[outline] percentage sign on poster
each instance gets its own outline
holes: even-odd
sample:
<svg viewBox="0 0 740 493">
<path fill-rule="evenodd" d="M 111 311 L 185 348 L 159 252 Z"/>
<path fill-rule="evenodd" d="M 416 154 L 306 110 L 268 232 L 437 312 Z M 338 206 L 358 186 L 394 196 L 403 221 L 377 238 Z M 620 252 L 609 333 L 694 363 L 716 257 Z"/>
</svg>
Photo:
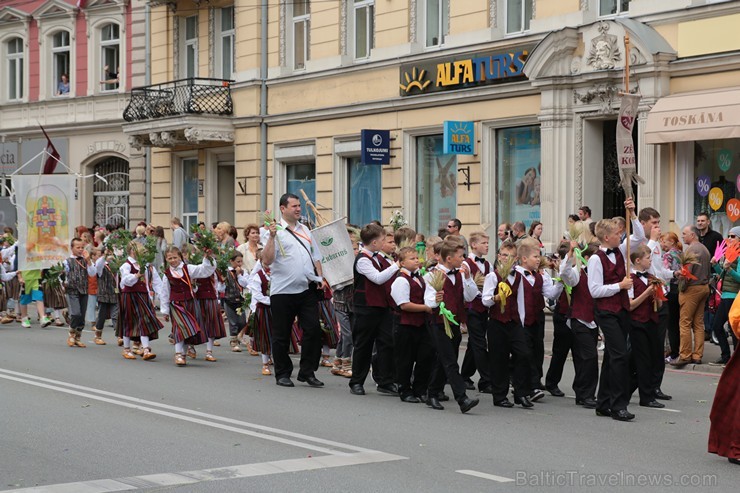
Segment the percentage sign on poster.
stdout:
<svg viewBox="0 0 740 493">
<path fill-rule="evenodd" d="M 716 211 L 722 206 L 723 200 L 723 193 L 722 189 L 718 187 L 713 187 L 709 192 L 708 201 L 711 208 Z"/>
<path fill-rule="evenodd" d="M 710 177 L 705 175 L 704 175 L 697 178 L 696 186 L 697 192 L 701 197 L 706 197 L 710 190 Z"/>
<path fill-rule="evenodd" d="M 728 201 L 726 207 L 726 213 L 729 220 L 733 223 L 740 219 L 740 200 L 733 198 Z"/>
</svg>

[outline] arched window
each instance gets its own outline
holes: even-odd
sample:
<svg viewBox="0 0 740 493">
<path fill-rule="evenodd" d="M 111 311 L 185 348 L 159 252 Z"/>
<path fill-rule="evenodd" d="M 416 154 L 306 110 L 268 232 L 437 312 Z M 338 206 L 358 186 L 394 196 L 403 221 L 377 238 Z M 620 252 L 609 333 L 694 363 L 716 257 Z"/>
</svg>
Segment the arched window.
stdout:
<svg viewBox="0 0 740 493">
<path fill-rule="evenodd" d="M 95 173 L 102 177 L 105 181 L 96 178 L 93 191 L 94 199 L 94 219 L 97 224 L 104 225 L 108 224 L 128 226 L 129 202 L 129 164 L 126 160 L 116 157 L 108 157 L 95 166 Z"/>
<path fill-rule="evenodd" d="M 8 40 L 5 45 L 6 57 L 6 72 L 8 92 L 7 95 L 8 100 L 14 101 L 21 100 L 24 95 L 24 46 L 23 39 L 18 37 Z"/>
<path fill-rule="evenodd" d="M 102 26 L 100 31 L 101 37 L 100 43 L 101 51 L 100 59 L 102 67 L 103 77 L 103 91 L 110 91 L 117 90 L 119 86 L 120 62 L 120 30 L 118 25 L 112 23 Z"/>
<path fill-rule="evenodd" d="M 54 96 L 65 96 L 69 95 L 69 79 L 71 58 L 70 53 L 70 33 L 67 31 L 59 31 L 52 36 L 52 68 L 53 72 L 52 89 Z"/>
</svg>

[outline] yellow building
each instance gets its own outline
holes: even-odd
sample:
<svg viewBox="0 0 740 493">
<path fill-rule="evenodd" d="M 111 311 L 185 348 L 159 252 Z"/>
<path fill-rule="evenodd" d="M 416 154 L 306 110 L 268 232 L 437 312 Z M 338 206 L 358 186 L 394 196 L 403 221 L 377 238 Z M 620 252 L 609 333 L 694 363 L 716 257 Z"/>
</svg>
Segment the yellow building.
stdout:
<svg viewBox="0 0 740 493">
<path fill-rule="evenodd" d="M 646 180 L 636 193 L 638 207 L 653 206 L 663 213 L 663 229 L 692 222 L 695 212 L 712 207 L 716 229 L 726 231 L 740 211 L 728 203 L 738 192 L 740 164 L 740 1 L 688 0 L 343 0 L 321 2 L 270 0 L 263 19 L 260 0 L 196 2 L 151 2 L 151 64 L 153 86 L 133 90 L 124 128 L 135 148 L 151 148 L 151 221 L 167 225 L 172 215 L 186 219 L 182 222 L 227 220 L 240 227 L 256 220 L 262 207 L 274 209 L 281 193 L 303 189 L 311 199 L 360 225 L 376 217 L 385 223 L 396 208 L 422 233 L 434 233 L 452 217 L 461 218 L 464 233 L 482 228 L 494 235 L 499 221 L 543 221 L 543 239 L 550 249 L 563 233 L 567 215 L 588 204 L 596 217 L 622 214 L 614 136 L 626 59 L 631 65 L 630 88 L 642 95 L 634 133 L 639 174 Z M 372 147 L 389 148 L 390 165 L 362 165 L 361 130 L 388 130 L 389 144 L 378 131 Z M 444 153 L 445 121 L 473 124 L 448 124 L 448 136 L 461 154 Z M 629 52 L 625 52 L 624 36 L 630 36 Z"/>
</svg>

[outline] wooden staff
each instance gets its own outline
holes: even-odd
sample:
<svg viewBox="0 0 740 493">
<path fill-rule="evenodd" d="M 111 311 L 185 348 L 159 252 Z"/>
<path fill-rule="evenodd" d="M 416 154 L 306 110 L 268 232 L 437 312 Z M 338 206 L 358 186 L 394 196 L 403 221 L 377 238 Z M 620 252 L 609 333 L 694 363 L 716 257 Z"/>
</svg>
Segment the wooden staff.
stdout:
<svg viewBox="0 0 740 493">
<path fill-rule="evenodd" d="M 316 219 L 316 226 L 322 226 L 330 222 L 330 221 L 325 218 L 318 210 L 315 206 L 309 199 L 307 195 L 302 188 L 299 191 L 303 198 L 306 203 L 307 208 L 312 211 Z"/>
<path fill-rule="evenodd" d="M 631 265 L 630 252 L 631 220 L 631 215 L 627 208 L 625 212 L 626 222 L 626 275 L 630 276 Z M 630 39 L 628 34 L 625 34 L 624 38 L 625 50 L 625 90 L 626 94 L 630 93 L 629 87 L 630 79 Z M 632 183 L 630 182 L 624 185 L 627 198 L 633 194 L 627 192 L 631 192 Z"/>
</svg>

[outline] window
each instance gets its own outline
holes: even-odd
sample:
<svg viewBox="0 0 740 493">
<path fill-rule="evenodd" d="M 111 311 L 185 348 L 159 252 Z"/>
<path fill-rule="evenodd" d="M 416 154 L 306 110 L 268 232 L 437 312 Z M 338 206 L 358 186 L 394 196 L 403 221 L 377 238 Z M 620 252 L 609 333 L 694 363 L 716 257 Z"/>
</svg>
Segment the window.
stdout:
<svg viewBox="0 0 740 493">
<path fill-rule="evenodd" d="M 234 42 L 235 38 L 234 19 L 234 6 L 220 9 L 220 51 L 219 55 L 220 61 L 220 75 L 222 79 L 227 80 L 233 79 L 234 67 Z"/>
<path fill-rule="evenodd" d="M 305 63 L 309 58 L 309 40 L 308 40 L 310 25 L 310 9 L 309 0 L 294 0 L 293 5 L 292 30 L 293 44 L 293 69 L 300 70 L 305 68 Z"/>
<path fill-rule="evenodd" d="M 630 0 L 600 0 L 600 10 L 599 12 L 600 16 L 605 16 L 619 14 L 624 13 L 629 11 L 629 6 Z"/>
<path fill-rule="evenodd" d="M 427 235 L 436 234 L 439 229 L 445 227 L 448 221 L 456 216 L 457 168 L 457 155 L 443 155 L 443 135 L 424 136 L 416 138 L 417 170 L 417 226 L 420 233 Z"/>
<path fill-rule="evenodd" d="M 346 159 L 348 168 L 348 216 L 350 224 L 364 225 L 373 220 L 381 220 L 381 195 L 382 191 L 381 180 L 382 166 L 374 165 L 362 165 L 360 157 L 353 157 Z"/>
<path fill-rule="evenodd" d="M 192 78 L 197 76 L 197 67 L 198 61 L 197 57 L 198 53 L 198 16 L 191 16 L 184 19 L 184 33 L 183 66 L 184 68 L 182 74 L 185 78 Z"/>
<path fill-rule="evenodd" d="M 70 89 L 69 79 L 70 69 L 70 33 L 67 31 L 59 31 L 52 36 L 52 67 L 53 71 L 52 88 L 52 94 L 56 96 L 68 96 Z"/>
<path fill-rule="evenodd" d="M 101 30 L 101 61 L 103 68 L 105 85 L 103 83 L 103 91 L 109 91 L 117 90 L 119 86 L 120 62 L 120 37 L 119 26 L 116 24 L 105 24 Z"/>
<path fill-rule="evenodd" d="M 533 6 L 533 0 L 507 0 L 506 8 L 507 24 L 507 33 L 514 33 L 528 31 L 530 27 L 530 22 L 532 18 Z"/>
<path fill-rule="evenodd" d="M 740 195 L 736 186 L 740 172 L 740 139 L 694 141 L 693 194 L 693 213 L 694 217 L 703 211 L 711 213 L 711 228 L 726 236 L 730 229 L 738 224 L 738 199 Z"/>
<path fill-rule="evenodd" d="M 181 160 L 182 170 L 182 201 L 180 205 L 182 221 L 184 228 L 189 231 L 192 224 L 197 224 L 198 220 L 198 162 L 197 158 L 187 158 Z"/>
<path fill-rule="evenodd" d="M 24 97 L 24 51 L 23 40 L 20 38 L 12 38 L 6 44 L 7 81 L 8 87 L 8 91 L 7 95 L 8 99 L 13 101 L 20 100 Z"/>
<path fill-rule="evenodd" d="M 425 27 L 426 31 L 425 38 L 425 47 L 431 47 L 443 45 L 445 38 L 448 33 L 448 16 L 449 0 L 423 0 L 425 8 Z"/>
<path fill-rule="evenodd" d="M 300 190 L 303 190 L 311 201 L 315 203 L 316 191 L 315 162 L 305 163 L 286 164 L 287 187 L 286 192 L 296 194 L 300 199 L 303 216 L 307 216 L 308 212 Z"/>
<path fill-rule="evenodd" d="M 541 177 L 540 136 L 540 126 L 535 126 L 501 129 L 497 131 L 497 153 L 498 223 L 506 222 L 523 221 L 527 227 L 535 220 L 540 220 L 540 181 Z"/>
<path fill-rule="evenodd" d="M 353 11 L 354 54 L 354 59 L 359 59 L 368 58 L 374 45 L 374 0 L 354 0 Z"/>
</svg>

